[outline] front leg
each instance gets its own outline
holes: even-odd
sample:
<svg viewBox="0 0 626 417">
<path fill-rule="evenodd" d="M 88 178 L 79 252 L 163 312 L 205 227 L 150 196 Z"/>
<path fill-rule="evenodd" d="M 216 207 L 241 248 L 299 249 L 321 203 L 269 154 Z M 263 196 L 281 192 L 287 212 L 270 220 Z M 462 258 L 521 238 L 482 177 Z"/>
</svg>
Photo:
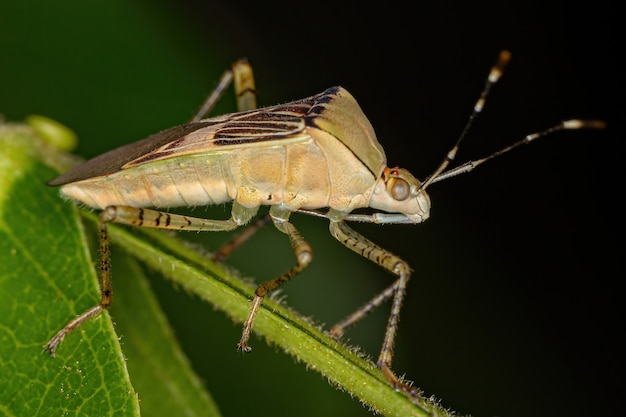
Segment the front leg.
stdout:
<svg viewBox="0 0 626 417">
<path fill-rule="evenodd" d="M 378 366 L 395 389 L 412 396 L 417 395 L 417 391 L 412 387 L 400 381 L 391 369 L 394 345 L 402 303 L 410 275 L 410 268 L 408 264 L 397 256 L 375 244 L 349 227 L 342 219 L 342 213 L 331 210 L 329 214 L 330 223 L 329 228 L 330 232 L 337 240 L 350 249 L 386 269 L 398 277 L 396 281 L 373 299 L 332 329 L 331 334 L 339 337 L 348 327 L 364 317 L 386 300 L 393 297 L 391 309 L 382 346 L 377 363 Z"/>
<path fill-rule="evenodd" d="M 288 235 L 297 263 L 286 272 L 275 278 L 264 282 L 259 285 L 255 291 L 255 296 L 247 318 L 244 324 L 242 335 L 237 349 L 247 352 L 251 350 L 248 343 L 255 317 L 260 307 L 264 297 L 272 291 L 294 278 L 299 273 L 312 261 L 312 250 L 310 246 L 304 239 L 298 231 L 289 221 L 290 211 L 279 206 L 272 206 L 270 210 L 270 216 L 277 229 Z"/>
</svg>

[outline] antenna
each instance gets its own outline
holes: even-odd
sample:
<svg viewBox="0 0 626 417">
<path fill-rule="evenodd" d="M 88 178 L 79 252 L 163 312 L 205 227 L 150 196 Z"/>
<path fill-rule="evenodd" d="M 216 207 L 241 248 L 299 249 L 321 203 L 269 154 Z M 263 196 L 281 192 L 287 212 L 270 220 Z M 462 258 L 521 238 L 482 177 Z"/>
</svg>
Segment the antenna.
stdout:
<svg viewBox="0 0 626 417">
<path fill-rule="evenodd" d="M 486 100 L 493 86 L 498 82 L 511 58 L 511 53 L 504 49 L 500 54 L 496 62 L 492 67 L 488 76 L 484 87 L 462 132 L 452 148 L 449 150 L 444 159 L 437 168 L 423 183 L 418 191 L 424 190 L 432 184 L 457 175 L 470 172 L 478 166 L 485 162 L 510 151 L 524 144 L 527 144 L 537 139 L 562 130 L 573 130 L 586 128 L 595 129 L 605 129 L 606 123 L 600 120 L 589 120 L 575 119 L 564 121 L 559 124 L 544 130 L 530 134 L 520 140 L 478 160 L 469 161 L 457 167 L 446 171 L 447 167 L 455 158 L 461 143 L 465 138 L 472 125 L 485 106 Z"/>
</svg>

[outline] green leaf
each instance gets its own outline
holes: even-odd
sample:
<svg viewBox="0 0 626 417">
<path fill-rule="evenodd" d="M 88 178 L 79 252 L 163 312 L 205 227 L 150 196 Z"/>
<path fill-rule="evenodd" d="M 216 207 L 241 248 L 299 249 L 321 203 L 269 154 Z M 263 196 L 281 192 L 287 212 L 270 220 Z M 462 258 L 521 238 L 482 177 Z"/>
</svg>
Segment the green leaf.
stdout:
<svg viewBox="0 0 626 417">
<path fill-rule="evenodd" d="M 188 361 L 181 350 L 167 321 L 150 287 L 149 282 L 138 262 L 120 251 L 115 251 L 115 275 L 121 277 L 115 284 L 115 301 L 111 308 L 111 313 L 116 322 L 116 332 L 121 335 L 121 343 L 133 385 L 139 396 L 142 414 L 146 416 L 171 416 L 183 414 L 189 416 L 221 416 L 218 408 L 198 377 L 192 370 Z"/>
<path fill-rule="evenodd" d="M 63 415 L 71 416 L 100 415 L 139 416 L 139 407 L 109 315 L 103 314 L 87 323 L 63 343 L 63 354 L 54 360 L 42 347 L 67 321 L 99 301 L 98 281 L 92 267 L 76 209 L 70 205 L 60 204 L 57 192 L 45 186 L 45 181 L 54 176 L 56 172 L 40 162 L 38 151 L 43 147 L 32 130 L 20 125 L 0 125 L 0 214 L 0 344 L 0 414 L 16 416 L 40 416 Z"/>
<path fill-rule="evenodd" d="M 0 166 L 6 174 L 0 181 L 0 345 L 0 414 L 18 416 L 93 415 L 139 416 L 139 404 L 144 415 L 175 415 L 184 410 L 185 415 L 220 416 L 217 407 L 190 367 L 174 338 L 167 322 L 146 282 L 146 278 L 134 260 L 122 253 L 116 253 L 116 268 L 122 278 L 118 283 L 117 304 L 111 309 L 119 323 L 118 330 L 124 335 L 122 351 L 108 312 L 86 323 L 64 340 L 53 359 L 43 349 L 44 344 L 69 320 L 99 301 L 99 285 L 89 253 L 88 239 L 83 232 L 82 223 L 76 208 L 58 197 L 58 191 L 44 185 L 58 173 L 40 162 L 55 160 L 59 169 L 70 161 L 40 141 L 33 130 L 21 125 L 0 125 Z"/>
<path fill-rule="evenodd" d="M 14 415 L 47 415 L 60 409 L 79 415 L 139 415 L 139 405 L 146 414 L 189 415 L 218 415 L 217 409 L 186 361 L 176 342 L 140 268 L 132 257 L 224 312 L 237 322 L 242 322 L 247 314 L 255 288 L 230 268 L 210 262 L 199 250 L 161 231 L 110 226 L 110 238 L 116 250 L 112 257 L 115 296 L 112 311 L 121 339 L 121 347 L 107 311 L 68 335 L 58 349 L 56 360 L 41 353 L 43 344 L 70 319 L 98 302 L 99 288 L 89 255 L 90 251 L 76 212 L 87 220 L 87 234 L 97 222 L 97 214 L 84 210 L 77 210 L 72 203 L 59 199 L 56 190 L 45 186 L 45 181 L 53 177 L 55 172 L 38 162 L 38 156 L 58 160 L 48 151 L 15 152 L 3 144 L 0 154 L 8 155 L 16 173 L 0 184 L 0 256 L 9 258 L 0 260 L 1 333 L 3 374 L 0 378 L 0 387 L 9 387 L 0 394 L 1 412 Z M 255 322 L 254 330 L 269 342 L 325 377 L 336 387 L 359 399 L 364 405 L 380 414 L 410 416 L 447 415 L 446 411 L 428 399 L 411 400 L 393 389 L 375 364 L 329 336 L 309 321 L 277 301 L 266 298 Z"/>
<path fill-rule="evenodd" d="M 437 407 L 424 399 L 420 404 L 413 404 L 403 395 L 394 391 L 376 365 L 357 354 L 350 348 L 331 338 L 308 320 L 273 300 L 266 298 L 256 318 L 254 330 L 265 337 L 267 341 L 278 346 L 298 360 L 306 363 L 309 369 L 315 370 L 328 378 L 332 384 L 358 398 L 368 406 L 384 415 L 397 416 L 429 416 Z M 132 230 L 122 227 L 110 226 L 110 238 L 128 253 L 162 274 L 184 289 L 209 302 L 232 317 L 236 322 L 243 322 L 247 315 L 254 289 L 248 282 L 241 279 L 230 269 L 213 263 L 189 245 L 160 231 Z M 89 212 L 84 214 L 95 223 L 97 217 Z"/>
</svg>

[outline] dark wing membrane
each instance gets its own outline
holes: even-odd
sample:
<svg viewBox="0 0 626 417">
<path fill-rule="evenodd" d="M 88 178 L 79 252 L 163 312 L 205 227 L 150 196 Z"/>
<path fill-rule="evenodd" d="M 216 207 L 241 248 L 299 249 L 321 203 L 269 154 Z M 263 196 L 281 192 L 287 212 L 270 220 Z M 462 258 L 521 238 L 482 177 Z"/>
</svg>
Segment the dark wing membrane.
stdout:
<svg viewBox="0 0 626 417">
<path fill-rule="evenodd" d="M 215 123 L 209 120 L 174 127 L 150 136 L 147 138 L 118 148 L 98 156 L 48 182 L 48 185 L 54 186 L 58 186 L 99 176 L 103 176 L 117 172 L 126 164 L 154 150 L 189 134 L 197 130 L 210 126 Z"/>
<path fill-rule="evenodd" d="M 303 118 L 311 107 L 314 96 L 282 105 L 210 118 L 196 122 L 171 128 L 139 141 L 118 148 L 98 156 L 47 183 L 52 186 L 58 186 L 95 177 L 107 175 L 141 164 L 173 157 L 206 152 L 217 152 L 244 146 L 263 146 L 264 141 L 268 145 L 276 145 L 279 140 L 303 140 L 309 137 L 304 133 L 305 125 Z"/>
<path fill-rule="evenodd" d="M 258 146 L 276 146 L 285 141 L 290 142 L 306 140 L 310 137 L 305 130 L 306 126 L 303 116 L 310 109 L 310 105 L 300 101 L 241 113 L 235 113 L 218 118 L 204 119 L 198 123 L 211 122 L 211 124 L 163 145 L 124 164 L 121 169 L 129 168 L 150 162 L 187 155 L 193 155 L 224 152 L 243 147 Z"/>
</svg>

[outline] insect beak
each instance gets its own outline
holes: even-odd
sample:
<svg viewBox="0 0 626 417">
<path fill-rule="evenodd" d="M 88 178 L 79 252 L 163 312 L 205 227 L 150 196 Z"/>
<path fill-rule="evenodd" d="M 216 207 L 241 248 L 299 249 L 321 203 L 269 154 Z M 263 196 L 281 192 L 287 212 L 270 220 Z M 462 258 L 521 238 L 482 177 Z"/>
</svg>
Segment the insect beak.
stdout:
<svg viewBox="0 0 626 417">
<path fill-rule="evenodd" d="M 414 223 L 420 223 L 426 220 L 430 217 L 430 209 L 431 205 L 430 198 L 426 192 L 422 189 L 416 188 L 412 194 L 411 199 L 413 203 L 410 213 L 404 213 L 410 221 Z"/>
</svg>

